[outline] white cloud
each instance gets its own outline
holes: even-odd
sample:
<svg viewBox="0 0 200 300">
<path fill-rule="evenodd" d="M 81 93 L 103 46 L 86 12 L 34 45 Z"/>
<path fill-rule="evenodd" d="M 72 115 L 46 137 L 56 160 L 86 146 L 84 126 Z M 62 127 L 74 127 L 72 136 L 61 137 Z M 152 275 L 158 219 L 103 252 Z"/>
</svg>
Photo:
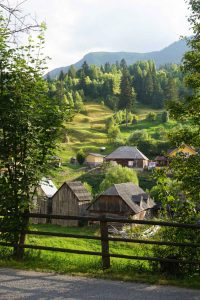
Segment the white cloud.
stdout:
<svg viewBox="0 0 200 300">
<path fill-rule="evenodd" d="M 45 53 L 53 58 L 49 64 L 50 69 L 71 64 L 82 58 L 83 55 L 90 51 L 104 50 L 105 51 L 127 51 L 142 52 L 158 50 L 164 47 L 178 39 L 180 35 L 190 35 L 186 15 L 188 15 L 186 3 L 182 0 L 108 0 L 30 0 L 24 4 L 25 9 L 35 15 L 41 21 L 46 21 L 47 25 L 46 42 Z"/>
</svg>

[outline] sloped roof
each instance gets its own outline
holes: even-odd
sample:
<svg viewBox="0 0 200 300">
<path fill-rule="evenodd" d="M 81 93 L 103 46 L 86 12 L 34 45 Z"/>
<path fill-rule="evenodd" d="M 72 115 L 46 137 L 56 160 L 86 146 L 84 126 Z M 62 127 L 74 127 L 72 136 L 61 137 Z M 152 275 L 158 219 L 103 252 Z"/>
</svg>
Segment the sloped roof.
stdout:
<svg viewBox="0 0 200 300">
<path fill-rule="evenodd" d="M 165 156 L 156 156 L 155 160 L 158 161 L 166 161 L 167 159 L 167 157 Z"/>
<path fill-rule="evenodd" d="M 126 146 L 122 146 L 118 148 L 117 149 L 107 156 L 106 155 L 106 159 L 136 159 L 149 160 L 146 156 L 135 147 Z"/>
<path fill-rule="evenodd" d="M 182 144 L 182 145 L 176 148 L 170 149 L 167 151 L 168 156 L 169 155 L 173 152 L 176 151 L 181 152 L 181 148 L 182 150 L 185 146 L 186 147 L 190 149 L 195 152 L 196 152 L 195 148 L 186 144 Z"/>
<path fill-rule="evenodd" d="M 48 198 L 51 198 L 57 191 L 57 189 L 53 182 L 50 179 L 46 178 L 41 178 L 43 179 L 39 182 L 39 186 L 40 186 L 42 190 Z"/>
<path fill-rule="evenodd" d="M 91 155 L 97 157 L 103 157 L 101 158 L 105 157 L 105 156 L 98 153 L 90 153 L 87 155 Z"/>
<path fill-rule="evenodd" d="M 93 203 L 97 201 L 101 196 L 101 195 L 114 196 L 120 196 L 131 209 L 136 214 L 144 210 L 151 208 L 155 206 L 155 202 L 151 199 L 149 195 L 143 191 L 140 187 L 130 182 L 126 182 L 128 183 L 115 184 L 109 188 L 98 197 Z M 148 206 L 147 203 L 143 200 L 148 200 Z"/>
<path fill-rule="evenodd" d="M 79 201 L 91 201 L 92 199 L 92 195 L 91 195 L 80 181 L 74 181 L 69 182 L 65 182 L 64 184 L 66 184 L 71 190 L 75 195 Z"/>
</svg>

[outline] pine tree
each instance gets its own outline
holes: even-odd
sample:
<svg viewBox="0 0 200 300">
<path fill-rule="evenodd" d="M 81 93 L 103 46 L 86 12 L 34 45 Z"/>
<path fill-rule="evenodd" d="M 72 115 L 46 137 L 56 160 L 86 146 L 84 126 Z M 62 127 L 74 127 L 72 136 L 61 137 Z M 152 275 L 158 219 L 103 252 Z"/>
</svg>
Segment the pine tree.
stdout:
<svg viewBox="0 0 200 300">
<path fill-rule="evenodd" d="M 131 77 L 129 73 L 127 68 L 123 70 L 120 87 L 121 89 L 119 103 L 119 109 L 125 109 L 126 113 L 126 126 L 128 126 L 128 112 L 133 111 L 133 109 L 135 101 L 136 96 L 133 88 L 132 87 L 131 81 Z"/>
</svg>

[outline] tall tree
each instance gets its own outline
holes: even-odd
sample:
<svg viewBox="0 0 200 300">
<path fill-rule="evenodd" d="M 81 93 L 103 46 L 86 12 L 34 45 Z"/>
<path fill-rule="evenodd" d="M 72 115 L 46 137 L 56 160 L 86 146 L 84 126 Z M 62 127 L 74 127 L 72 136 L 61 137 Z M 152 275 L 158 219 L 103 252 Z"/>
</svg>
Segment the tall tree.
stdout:
<svg viewBox="0 0 200 300">
<path fill-rule="evenodd" d="M 185 127 L 181 130 L 171 137 L 177 146 L 183 143 L 189 144 L 197 149 L 200 149 L 200 67 L 200 42 L 199 44 L 200 36 L 200 4 L 199 0 L 189 0 L 188 2 L 191 10 L 191 14 L 189 21 L 193 29 L 194 35 L 188 41 L 188 45 L 190 46 L 190 50 L 185 54 L 183 62 L 183 67 L 185 74 L 185 82 L 187 86 L 191 91 L 191 94 L 181 101 L 172 101 L 169 106 L 170 115 L 175 119 L 184 122 L 189 122 L 190 126 Z M 181 182 L 181 189 L 189 200 L 194 203 L 195 201 L 199 206 L 200 192 L 199 188 L 200 168 L 200 157 L 199 153 L 191 156 L 186 159 L 182 156 L 175 158 L 172 164 L 173 174 L 176 179 Z"/>
<path fill-rule="evenodd" d="M 0 37 L 0 55 L 1 59 L 0 64 L 0 167 L 1 171 L 0 182 L 0 213 L 6 213 L 10 212 L 10 215 L 0 219 L 0 226 L 9 226 L 13 229 L 13 233 L 7 234 L 1 234 L 1 239 L 5 238 L 15 243 L 19 241 L 18 231 L 26 228 L 27 224 L 24 220 L 23 213 L 28 211 L 35 188 L 39 181 L 47 166 L 48 156 L 52 154 L 56 144 L 56 140 L 63 117 L 63 113 L 57 104 L 49 99 L 47 95 L 48 90 L 47 85 L 43 78 L 44 63 L 44 59 L 38 56 L 39 50 L 44 41 L 42 32 L 41 32 L 38 44 L 34 45 L 32 41 L 26 46 L 18 47 L 15 45 L 11 47 L 9 42 L 12 32 L 7 26 L 7 22 L 0 17 Z"/>
<path fill-rule="evenodd" d="M 131 83 L 132 83 L 131 77 L 129 73 L 127 68 L 124 68 L 122 75 L 120 87 L 121 91 L 120 93 L 119 104 L 119 109 L 125 109 L 126 113 L 126 126 L 128 126 L 128 113 L 133 110 L 136 98 L 136 95 L 133 88 Z"/>
</svg>

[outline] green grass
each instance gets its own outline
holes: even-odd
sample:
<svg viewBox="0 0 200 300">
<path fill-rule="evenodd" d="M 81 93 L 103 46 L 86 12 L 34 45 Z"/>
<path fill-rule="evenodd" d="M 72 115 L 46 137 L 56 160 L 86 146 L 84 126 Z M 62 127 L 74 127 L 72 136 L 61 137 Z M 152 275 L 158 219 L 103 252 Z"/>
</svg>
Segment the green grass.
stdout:
<svg viewBox="0 0 200 300">
<path fill-rule="evenodd" d="M 71 157 L 75 157 L 77 152 L 82 148 L 84 149 L 86 153 L 91 152 L 100 152 L 100 147 L 105 146 L 106 148 L 105 154 L 108 154 L 114 150 L 117 146 L 109 142 L 105 128 L 105 123 L 106 119 L 112 116 L 113 112 L 108 108 L 100 104 L 88 103 L 85 106 L 86 112 L 76 115 L 73 122 L 64 124 L 65 128 L 69 138 L 69 143 L 61 142 L 58 146 L 57 152 L 56 154 L 62 158 L 63 164 L 62 168 L 55 168 L 50 171 L 48 175 L 51 177 L 58 187 L 66 180 L 73 180 L 83 175 L 88 171 L 79 166 L 74 166 L 69 163 Z M 139 118 L 138 124 L 133 125 L 129 125 L 127 129 L 124 124 L 121 127 L 122 137 L 125 139 L 131 134 L 133 130 L 142 129 L 146 129 L 150 135 L 154 135 L 161 130 L 170 130 L 176 123 L 171 121 L 163 125 L 159 119 L 153 122 L 144 120 L 146 116 L 151 110 L 159 114 L 163 110 L 156 110 L 137 104 L 136 111 Z"/>
<path fill-rule="evenodd" d="M 54 272 L 62 274 L 80 275 L 84 276 L 117 280 L 152 283 L 157 284 L 170 284 L 187 287 L 200 288 L 200 277 L 176 278 L 174 277 L 168 278 L 158 273 L 153 272 L 148 262 L 144 261 L 129 260 L 116 258 L 111 259 L 111 268 L 107 270 L 102 270 L 101 258 L 97 256 L 80 255 L 47 251 L 31 250 L 26 250 L 24 260 L 22 261 L 16 261 L 8 258 L 11 250 L 7 249 L 7 253 L 3 253 L 3 248 L 1 248 L 0 257 L 0 267 L 11 267 L 23 269 L 50 272 Z M 43 236 L 29 235 L 27 239 L 27 244 L 51 246 L 80 250 L 101 251 L 100 241 L 82 239 L 68 238 L 63 238 Z M 114 242 L 110 242 L 110 253 L 119 253 L 119 254 L 147 256 L 152 254 L 151 245 L 139 245 L 130 243 Z M 35 225 L 30 229 L 45 231 L 89 235 L 99 235 L 99 227 L 61 227 L 54 225 Z"/>
</svg>

